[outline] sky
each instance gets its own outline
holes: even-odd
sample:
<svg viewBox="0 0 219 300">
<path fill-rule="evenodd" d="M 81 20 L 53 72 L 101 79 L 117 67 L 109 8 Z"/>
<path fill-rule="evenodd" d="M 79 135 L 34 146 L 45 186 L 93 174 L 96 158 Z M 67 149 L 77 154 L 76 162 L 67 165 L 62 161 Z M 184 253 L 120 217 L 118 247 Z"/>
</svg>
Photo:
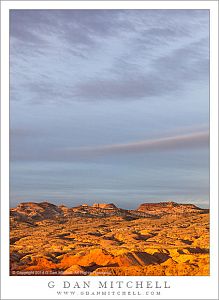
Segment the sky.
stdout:
<svg viewBox="0 0 219 300">
<path fill-rule="evenodd" d="M 192 203 L 202 207 L 208 207 L 209 202 L 209 10 L 161 10 L 10 10 L 10 204 L 15 207 L 19 202 L 32 201 L 36 202 L 49 201 L 55 204 L 64 204 L 72 207 L 83 203 L 112 202 L 120 207 L 132 209 L 145 202 L 174 201 L 178 203 Z"/>
</svg>

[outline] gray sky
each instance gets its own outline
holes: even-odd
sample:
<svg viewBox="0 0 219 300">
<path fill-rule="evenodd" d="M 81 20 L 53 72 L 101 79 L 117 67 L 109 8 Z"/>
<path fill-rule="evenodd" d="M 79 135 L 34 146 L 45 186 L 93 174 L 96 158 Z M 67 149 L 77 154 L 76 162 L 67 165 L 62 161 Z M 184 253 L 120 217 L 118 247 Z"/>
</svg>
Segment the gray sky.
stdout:
<svg viewBox="0 0 219 300">
<path fill-rule="evenodd" d="M 22 201 L 37 201 L 48 200 L 55 203 L 63 203 L 72 206 L 85 202 L 90 203 L 99 201 L 112 202 L 122 207 L 136 208 L 139 203 L 150 201 L 162 201 L 191 202 L 201 206 L 208 206 L 209 198 L 209 69 L 209 15 L 207 10 L 10 10 L 10 100 L 11 156 L 10 189 L 12 206 Z"/>
</svg>

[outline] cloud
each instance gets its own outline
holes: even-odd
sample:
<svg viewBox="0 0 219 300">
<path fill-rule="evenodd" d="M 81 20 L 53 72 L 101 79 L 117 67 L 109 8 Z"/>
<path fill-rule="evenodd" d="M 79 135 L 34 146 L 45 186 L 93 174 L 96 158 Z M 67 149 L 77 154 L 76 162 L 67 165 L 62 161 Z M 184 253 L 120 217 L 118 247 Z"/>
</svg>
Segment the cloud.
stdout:
<svg viewBox="0 0 219 300">
<path fill-rule="evenodd" d="M 128 143 L 119 143 L 94 146 L 70 147 L 60 146 L 61 143 L 56 141 L 61 141 L 59 136 L 59 140 L 55 140 L 50 137 L 47 138 L 44 132 L 41 135 L 38 131 L 35 134 L 34 130 L 19 129 L 17 130 L 11 130 L 11 160 L 16 161 L 78 161 L 82 160 L 89 161 L 89 160 L 102 158 L 107 159 L 122 157 L 127 158 L 131 155 L 135 161 L 141 154 L 154 153 L 158 155 L 165 152 L 169 154 L 170 152 L 175 151 L 177 153 L 182 150 L 203 149 L 207 149 L 209 146 L 209 131 L 205 130 L 189 133 L 168 136 L 159 138 L 136 141 Z M 44 138 L 48 141 L 42 140 L 36 143 L 36 140 Z"/>
<path fill-rule="evenodd" d="M 115 100 L 129 100 L 145 99 L 170 94 L 176 91 L 186 88 L 190 81 L 197 82 L 208 76 L 208 12 L 199 10 L 44 10 L 11 10 L 10 15 L 11 59 L 11 87 L 17 92 L 12 94 L 11 99 L 32 103 L 43 104 L 47 102 L 54 103 L 74 101 Z"/>
<path fill-rule="evenodd" d="M 171 80 L 168 79 L 164 80 L 155 74 L 137 74 L 134 78 L 130 76 L 111 79 L 105 79 L 101 78 L 80 83 L 76 87 L 74 92 L 76 98 L 87 100 L 120 100 L 136 100 L 147 97 L 163 95 L 169 92 L 175 88 L 176 84 L 173 85 Z"/>
<path fill-rule="evenodd" d="M 209 12 L 205 10 L 54 10 L 18 10 L 10 10 L 10 162 L 10 183 L 11 199 L 43 199 L 48 196 L 50 200 L 70 199 L 84 201 L 88 199 L 111 199 L 120 203 L 127 201 L 134 203 L 140 199 L 167 199 L 171 197 L 178 199 L 208 199 L 209 177 L 209 135 L 208 126 L 201 127 L 197 124 L 208 124 L 208 50 Z"/>
<path fill-rule="evenodd" d="M 122 60 L 117 65 L 114 70 L 115 77 L 111 78 L 103 78 L 102 76 L 82 82 L 76 85 L 74 96 L 80 99 L 93 100 L 135 100 L 169 94 L 172 92 L 185 88 L 188 83 L 193 81 L 196 82 L 205 79 L 206 84 L 208 84 L 209 70 L 209 49 L 208 44 L 209 42 L 207 38 L 202 38 L 199 40 L 182 46 L 173 51 L 158 58 L 151 60 L 149 71 L 138 68 L 129 62 Z M 132 72 L 128 72 L 131 68 Z"/>
<path fill-rule="evenodd" d="M 37 133 L 37 132 L 32 129 L 26 128 L 20 128 L 16 127 L 18 128 L 10 128 L 10 138 L 23 138 L 30 137 Z"/>
<path fill-rule="evenodd" d="M 163 75 L 165 72 L 165 77 L 168 78 L 172 77 L 176 81 L 184 83 L 190 81 L 188 80 L 198 81 L 203 78 L 207 79 L 205 83 L 208 83 L 209 71 L 209 42 L 208 38 L 202 38 L 197 41 L 184 45 L 184 46 L 172 51 L 169 55 L 166 55 L 154 60 L 153 64 L 156 69 L 160 71 Z"/>
<path fill-rule="evenodd" d="M 116 144 L 99 146 L 91 147 L 71 148 L 67 148 L 63 150 L 60 150 L 60 154 L 66 155 L 70 157 L 77 156 L 83 157 L 84 156 L 95 156 L 125 154 L 131 154 L 153 152 L 171 151 L 173 150 L 186 149 L 208 147 L 209 145 L 209 131 L 202 131 L 188 134 L 167 137 L 155 139 L 147 140 L 143 140 L 135 142 L 124 144 Z"/>
<path fill-rule="evenodd" d="M 115 35 L 122 30 L 126 31 L 132 27 L 132 24 L 125 18 L 120 19 L 120 15 L 124 14 L 124 11 L 120 10 L 94 10 L 96 9 L 88 10 L 69 9 L 67 10 L 11 10 L 10 15 L 10 33 L 12 37 L 24 43 L 39 45 L 39 43 L 48 43 L 50 39 L 46 39 L 46 37 L 55 36 L 69 45 L 74 47 L 81 46 L 92 47 L 98 42 L 98 38 L 107 38 L 107 36 Z"/>
<path fill-rule="evenodd" d="M 34 128 L 31 126 L 23 127 L 19 127 L 11 124 L 10 127 L 10 139 L 13 141 L 15 138 L 17 141 L 21 141 L 21 144 L 28 141 L 29 140 L 41 137 L 46 137 L 47 139 L 47 134 L 45 130 L 43 131 L 39 131 L 39 129 L 35 128 Z"/>
</svg>

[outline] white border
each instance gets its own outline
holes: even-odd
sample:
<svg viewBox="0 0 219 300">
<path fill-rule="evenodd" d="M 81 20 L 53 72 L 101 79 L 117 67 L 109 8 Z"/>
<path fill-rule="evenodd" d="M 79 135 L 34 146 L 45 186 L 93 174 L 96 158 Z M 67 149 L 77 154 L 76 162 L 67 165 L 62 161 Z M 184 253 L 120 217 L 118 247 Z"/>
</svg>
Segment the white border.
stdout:
<svg viewBox="0 0 219 300">
<path fill-rule="evenodd" d="M 76 296 L 57 296 L 55 290 L 48 289 L 47 282 L 52 280 L 58 283 L 64 280 L 73 281 L 91 280 L 94 285 L 99 279 L 103 280 L 105 277 L 91 277 L 85 279 L 84 277 L 34 277 L 23 276 L 17 277 L 9 276 L 9 9 L 93 9 L 198 9 L 209 9 L 211 14 L 210 21 L 210 54 L 211 58 L 210 65 L 210 179 L 210 198 L 211 224 L 210 228 L 211 238 L 210 252 L 211 256 L 211 276 L 180 277 L 182 276 L 152 277 L 106 277 L 105 280 L 143 280 L 160 281 L 167 280 L 172 287 L 161 291 L 161 296 L 121 296 L 79 296 L 78 294 L 76 299 L 117 299 L 115 298 L 125 299 L 218 299 L 218 92 L 217 88 L 218 78 L 218 2 L 206 1 L 101 1 L 62 1 L 58 2 L 52 1 L 9 1 L 5 2 L 1 2 L 1 62 L 2 66 L 1 71 L 1 84 L 2 88 L 1 93 L 1 143 L 2 147 L 1 156 L 1 207 L 2 211 L 1 220 L 1 271 L 2 299 L 68 299 L 75 298 Z"/>
</svg>

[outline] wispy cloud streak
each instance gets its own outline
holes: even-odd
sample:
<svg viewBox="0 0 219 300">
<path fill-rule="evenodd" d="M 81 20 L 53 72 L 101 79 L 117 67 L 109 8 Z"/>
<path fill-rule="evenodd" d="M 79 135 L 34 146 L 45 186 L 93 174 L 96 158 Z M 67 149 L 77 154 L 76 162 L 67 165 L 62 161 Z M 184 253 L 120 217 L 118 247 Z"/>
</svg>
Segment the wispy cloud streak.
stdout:
<svg viewBox="0 0 219 300">
<path fill-rule="evenodd" d="M 91 147 L 68 148 L 61 151 L 67 155 L 77 155 L 81 156 L 85 155 L 85 156 L 89 155 L 93 156 L 94 155 L 121 154 L 138 153 L 160 151 L 165 151 L 169 150 L 195 148 L 208 147 L 209 143 L 209 131 L 202 131 L 193 133 L 180 135 L 148 140 L 143 140 L 130 143 L 122 144 L 115 144 L 99 146 Z"/>
</svg>

